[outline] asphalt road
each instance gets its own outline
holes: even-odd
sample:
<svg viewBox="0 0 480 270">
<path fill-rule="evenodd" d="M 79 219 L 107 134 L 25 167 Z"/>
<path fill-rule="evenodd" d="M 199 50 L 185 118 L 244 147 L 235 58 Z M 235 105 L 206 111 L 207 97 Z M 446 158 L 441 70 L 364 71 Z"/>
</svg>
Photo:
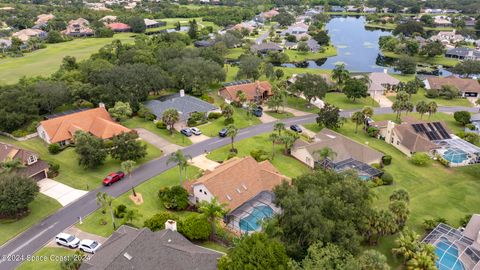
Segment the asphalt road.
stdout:
<svg viewBox="0 0 480 270">
<path fill-rule="evenodd" d="M 175 166 L 175 164 L 166 165 L 168 156 L 164 156 L 142 165 L 135 170 L 131 177 L 127 178 L 109 187 L 101 187 L 88 193 L 76 201 L 64 207 L 52 215 L 43 220 L 3 245 L 0 249 L 0 270 L 12 270 L 54 238 L 59 233 L 78 222 L 80 217 L 85 217 L 97 209 L 96 200 L 96 196 L 97 192 L 106 192 L 112 196 L 117 197 L 124 193 L 129 192 L 133 185 L 134 187 L 165 171 Z M 230 139 L 216 137 L 187 147 L 182 150 L 184 153 L 194 157 L 204 153 L 206 151 L 212 151 L 230 143 Z M 271 131 L 275 122 L 271 122 L 249 127 L 239 131 L 236 140 L 240 140 Z M 309 115 L 305 116 L 297 117 L 282 120 L 286 125 L 299 124 L 303 124 L 315 122 L 316 115 Z M 439 107 L 438 112 L 454 112 L 460 110 L 466 110 L 472 112 L 478 112 L 478 108 L 452 107 Z M 391 108 L 375 108 L 375 114 L 381 114 L 392 113 Z M 348 118 L 353 111 L 343 111 L 341 115 Z"/>
</svg>

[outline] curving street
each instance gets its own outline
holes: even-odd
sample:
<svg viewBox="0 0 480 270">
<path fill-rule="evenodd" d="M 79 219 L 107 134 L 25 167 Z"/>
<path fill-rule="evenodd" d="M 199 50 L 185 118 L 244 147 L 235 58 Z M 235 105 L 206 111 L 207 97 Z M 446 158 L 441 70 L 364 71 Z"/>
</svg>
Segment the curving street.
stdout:
<svg viewBox="0 0 480 270">
<path fill-rule="evenodd" d="M 50 216 L 38 223 L 3 245 L 0 249 L 0 270 L 13 269 L 50 241 L 59 233 L 78 222 L 80 217 L 85 217 L 97 209 L 96 200 L 96 195 L 98 191 L 106 192 L 112 196 L 117 197 L 124 193 L 129 192 L 133 185 L 134 187 L 165 171 L 175 166 L 174 164 L 167 165 L 168 154 L 140 166 L 135 170 L 131 177 L 125 179 L 110 187 L 102 187 L 91 191 L 72 203 L 67 205 L 54 214 Z M 183 149 L 183 152 L 193 157 L 203 154 L 206 151 L 211 151 L 226 145 L 230 144 L 230 138 L 223 138 L 215 137 L 192 145 Z M 252 137 L 256 135 L 272 131 L 275 122 L 271 122 L 245 128 L 239 131 L 236 140 L 240 140 Z M 281 120 L 285 125 L 300 124 L 315 122 L 316 114 L 310 114 L 308 115 Z M 443 112 L 450 113 L 461 110 L 473 112 L 478 112 L 478 108 L 460 107 L 439 107 L 437 112 Z M 385 114 L 392 113 L 391 108 L 375 108 L 375 114 Z M 341 115 L 348 118 L 353 111 L 342 111 Z"/>
</svg>

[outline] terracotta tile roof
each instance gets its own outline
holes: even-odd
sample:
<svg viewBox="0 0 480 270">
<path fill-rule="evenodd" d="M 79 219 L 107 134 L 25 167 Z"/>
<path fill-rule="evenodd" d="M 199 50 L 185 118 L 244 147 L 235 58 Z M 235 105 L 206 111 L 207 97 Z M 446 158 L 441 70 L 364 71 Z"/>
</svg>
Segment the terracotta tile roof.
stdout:
<svg viewBox="0 0 480 270">
<path fill-rule="evenodd" d="M 459 89 L 460 91 L 465 92 L 473 92 L 480 93 L 480 84 L 477 80 L 473 79 L 467 79 L 459 78 L 452 76 L 448 76 L 450 77 L 428 77 L 427 80 L 430 86 L 430 88 L 435 89 L 440 89 L 442 86 L 447 85 L 453 86 Z"/>
<path fill-rule="evenodd" d="M 123 23 L 111 23 L 107 25 L 107 27 L 115 31 L 120 31 L 129 30 L 132 28 L 128 25 Z"/>
<path fill-rule="evenodd" d="M 115 122 L 108 113 L 105 108 L 101 107 L 70 114 L 43 121 L 39 124 L 44 128 L 50 139 L 50 143 L 54 143 L 71 139 L 77 130 L 88 132 L 95 136 L 103 139 L 107 139 L 124 132 L 130 132 L 131 130 Z"/>
<path fill-rule="evenodd" d="M 184 183 L 184 185 L 190 193 L 193 193 L 192 187 L 196 185 L 202 184 L 222 203 L 226 203 L 228 209 L 233 210 L 237 208 L 258 194 L 263 191 L 272 190 L 275 186 L 279 185 L 285 180 L 290 182 L 290 178 L 280 174 L 276 168 L 268 161 L 258 162 L 250 156 L 242 158 L 234 158 L 226 162 L 219 166 L 214 170 L 191 182 Z"/>
<path fill-rule="evenodd" d="M 237 91 L 243 91 L 246 95 L 248 100 L 254 100 L 256 96 L 261 96 L 266 91 L 269 97 L 272 95 L 272 88 L 271 84 L 267 81 L 255 82 L 237 85 L 226 86 L 219 90 L 220 95 L 225 98 L 234 101 L 238 100 L 237 95 Z"/>
</svg>

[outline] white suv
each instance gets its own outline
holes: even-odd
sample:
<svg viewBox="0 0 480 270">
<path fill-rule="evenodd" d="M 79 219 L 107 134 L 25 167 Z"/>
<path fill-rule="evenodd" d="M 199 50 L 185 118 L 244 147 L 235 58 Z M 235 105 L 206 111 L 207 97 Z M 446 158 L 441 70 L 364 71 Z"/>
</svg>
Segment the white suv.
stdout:
<svg viewBox="0 0 480 270">
<path fill-rule="evenodd" d="M 80 244 L 79 248 L 81 251 L 94 254 L 98 249 L 101 245 L 100 243 L 94 240 L 85 239 L 81 241 L 80 240 Z"/>
<path fill-rule="evenodd" d="M 60 245 L 71 248 L 76 248 L 79 246 L 80 240 L 81 239 L 79 239 L 73 235 L 72 235 L 65 233 L 59 233 L 55 238 L 56 243 L 59 245 Z"/>
</svg>

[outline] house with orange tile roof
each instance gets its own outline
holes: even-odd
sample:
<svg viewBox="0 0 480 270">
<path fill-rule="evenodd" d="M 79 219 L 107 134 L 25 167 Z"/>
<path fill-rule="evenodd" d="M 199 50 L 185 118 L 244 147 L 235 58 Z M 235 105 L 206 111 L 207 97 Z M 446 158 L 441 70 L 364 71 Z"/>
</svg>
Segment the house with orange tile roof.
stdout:
<svg viewBox="0 0 480 270">
<path fill-rule="evenodd" d="M 275 212 L 280 211 L 273 205 L 273 189 L 285 181 L 289 182 L 290 178 L 281 174 L 268 160 L 259 162 L 249 156 L 242 158 L 233 158 L 229 160 L 217 167 L 212 171 L 206 171 L 204 175 L 196 180 L 185 182 L 183 187 L 190 193 L 190 200 L 194 205 L 204 201 L 210 202 L 215 197 L 220 203 L 224 203 L 229 211 L 227 217 L 228 223 L 234 222 L 238 228 L 240 221 L 245 219 L 252 210 L 260 208 L 264 209 L 268 206 L 270 217 Z M 242 230 L 247 232 L 246 226 Z M 252 224 L 249 228 L 257 225 Z"/>
<path fill-rule="evenodd" d="M 259 102 L 263 101 L 267 99 L 273 95 L 272 88 L 271 84 L 267 81 L 257 81 L 253 82 L 249 81 L 241 81 L 239 82 L 232 82 L 224 84 L 224 87 L 219 90 L 219 95 L 225 99 L 227 103 L 234 101 L 238 101 L 238 92 L 244 92 L 247 98 L 247 101 L 255 102 Z"/>
<path fill-rule="evenodd" d="M 105 25 L 113 31 L 116 32 L 129 32 L 131 29 L 132 28 L 128 25 L 124 23 L 116 22 L 118 23 L 112 23 Z"/>
<path fill-rule="evenodd" d="M 131 130 L 119 124 L 113 120 L 103 105 L 101 107 L 76 112 L 61 116 L 57 116 L 41 122 L 37 128 L 37 130 L 39 137 L 49 144 L 54 143 L 58 143 L 61 145 L 67 145 L 71 143 L 76 131 L 81 131 L 89 133 L 94 136 L 103 139 L 108 139 L 125 132 L 130 132 Z"/>
</svg>

